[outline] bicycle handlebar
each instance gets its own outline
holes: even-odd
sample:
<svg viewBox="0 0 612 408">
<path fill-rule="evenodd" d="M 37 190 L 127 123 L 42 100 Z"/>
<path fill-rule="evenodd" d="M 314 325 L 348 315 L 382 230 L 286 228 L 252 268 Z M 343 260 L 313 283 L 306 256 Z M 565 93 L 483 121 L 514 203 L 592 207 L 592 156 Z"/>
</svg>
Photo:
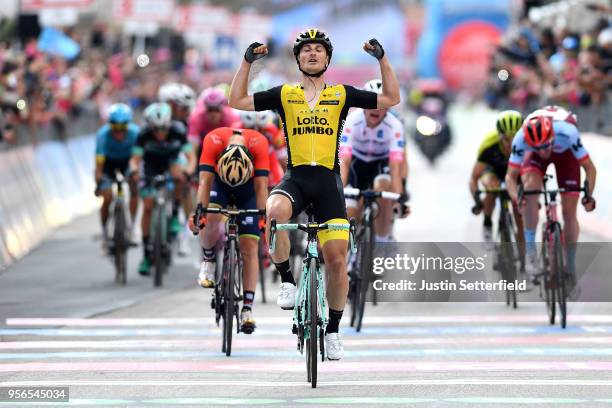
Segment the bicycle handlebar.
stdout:
<svg viewBox="0 0 612 408">
<path fill-rule="evenodd" d="M 355 237 L 356 223 L 352 217 L 348 224 L 330 223 L 325 224 L 313 223 L 284 223 L 278 224 L 276 220 L 272 218 L 270 225 L 270 234 L 269 251 L 272 255 L 275 249 L 276 231 L 300 230 L 308 234 L 311 233 L 315 233 L 321 230 L 349 230 L 349 243 L 351 252 L 356 253 Z"/>
<path fill-rule="evenodd" d="M 344 187 L 344 193 L 345 197 L 347 196 L 351 198 L 358 198 L 362 197 L 375 199 L 376 198 L 382 198 L 396 201 L 400 200 L 401 196 L 400 194 L 386 191 L 362 190 L 356 188 L 350 187 Z"/>
</svg>

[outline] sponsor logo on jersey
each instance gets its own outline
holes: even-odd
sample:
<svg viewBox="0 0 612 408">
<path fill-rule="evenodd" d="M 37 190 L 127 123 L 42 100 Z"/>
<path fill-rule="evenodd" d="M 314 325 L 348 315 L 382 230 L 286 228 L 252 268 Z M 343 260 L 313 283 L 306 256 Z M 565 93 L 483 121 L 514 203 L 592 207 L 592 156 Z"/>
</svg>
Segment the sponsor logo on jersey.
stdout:
<svg viewBox="0 0 612 408">
<path fill-rule="evenodd" d="M 293 104 L 304 104 L 304 101 L 300 100 L 296 100 L 291 99 L 287 100 L 288 103 Z"/>
<path fill-rule="evenodd" d="M 379 139 L 382 139 L 384 137 L 384 133 L 382 129 L 379 129 L 377 132 L 377 136 L 375 136 Z"/>
<path fill-rule="evenodd" d="M 329 123 L 327 119 L 323 117 L 312 116 L 312 117 L 297 117 L 297 125 L 293 129 L 293 136 L 298 135 L 310 134 L 327 135 L 333 135 L 334 133 L 333 129 L 329 125 Z"/>
<path fill-rule="evenodd" d="M 318 103 L 321 105 L 339 105 L 339 100 L 323 100 Z"/>
</svg>

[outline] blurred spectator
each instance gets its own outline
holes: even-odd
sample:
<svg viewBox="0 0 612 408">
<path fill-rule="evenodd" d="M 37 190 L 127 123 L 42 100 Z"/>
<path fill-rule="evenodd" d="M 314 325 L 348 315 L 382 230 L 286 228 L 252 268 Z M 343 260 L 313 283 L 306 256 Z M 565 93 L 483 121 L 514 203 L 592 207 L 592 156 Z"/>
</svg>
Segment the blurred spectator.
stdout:
<svg viewBox="0 0 612 408">
<path fill-rule="evenodd" d="M 573 33 L 561 26 L 556 29 L 532 27 L 527 20 L 520 21 L 520 28 L 512 28 L 492 58 L 489 79 L 486 86 L 485 99 L 491 107 L 502 108 L 512 107 L 524 110 L 529 110 L 537 105 L 550 104 L 564 105 L 571 109 L 593 106 L 608 106 L 612 81 L 612 28 L 606 18 L 600 18 L 589 30 L 579 33 Z"/>
</svg>

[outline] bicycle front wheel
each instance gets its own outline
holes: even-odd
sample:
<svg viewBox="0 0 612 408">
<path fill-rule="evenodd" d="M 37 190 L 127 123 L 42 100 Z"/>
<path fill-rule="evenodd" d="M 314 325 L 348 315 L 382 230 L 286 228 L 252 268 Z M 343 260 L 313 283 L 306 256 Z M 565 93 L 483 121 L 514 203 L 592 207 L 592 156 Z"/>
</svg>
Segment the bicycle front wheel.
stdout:
<svg viewBox="0 0 612 408">
<path fill-rule="evenodd" d="M 127 224 L 125 210 L 123 203 L 119 201 L 115 204 L 114 213 L 113 250 L 115 269 L 116 271 L 115 282 L 122 285 L 126 285 L 127 263 L 127 251 L 129 244 L 127 241 Z"/>
<path fill-rule="evenodd" d="M 552 258 L 553 264 L 554 278 L 556 289 L 557 300 L 559 308 L 559 318 L 561 327 L 565 330 L 567 322 L 567 297 L 565 281 L 566 267 L 564 260 L 564 256 L 561 235 L 561 228 L 559 224 L 553 224 L 553 234 L 554 253 Z"/>
<path fill-rule="evenodd" d="M 373 225 L 368 225 L 365 228 L 362 238 L 360 250 L 360 268 L 359 272 L 360 276 L 360 284 L 358 302 L 358 309 L 356 319 L 356 331 L 360 332 L 365 311 L 366 299 L 371 277 L 373 266 L 374 237 L 373 230 Z"/>
<path fill-rule="evenodd" d="M 309 266 L 309 282 L 308 305 L 308 310 L 309 320 L 308 324 L 310 333 L 307 342 L 307 356 L 308 378 L 312 388 L 316 388 L 317 382 L 317 368 L 318 352 L 317 341 L 319 336 L 318 329 L 318 323 L 319 319 L 318 310 L 318 290 L 317 267 L 316 259 L 311 259 Z"/>
<path fill-rule="evenodd" d="M 500 226 L 500 267 L 501 265 L 502 278 L 509 282 L 515 282 L 517 273 L 515 259 L 515 252 L 514 244 L 512 240 L 512 234 L 509 227 L 511 220 L 510 215 L 506 210 L 501 216 L 503 220 Z M 516 288 L 511 289 L 506 289 L 506 303 L 516 309 L 517 307 L 517 299 Z"/>
<path fill-rule="evenodd" d="M 167 267 L 166 261 L 164 258 L 164 245 L 166 237 L 166 219 L 163 207 L 156 205 L 153 212 L 154 228 L 153 252 L 154 264 L 154 287 L 161 287 L 163 283 L 163 276 Z"/>
<path fill-rule="evenodd" d="M 224 292 L 225 301 L 224 320 L 224 340 L 226 357 L 231 355 L 233 328 L 233 322 L 236 312 L 235 286 L 236 270 L 238 265 L 238 261 L 236 249 L 236 242 L 231 239 L 228 245 L 227 266 L 225 270 L 226 274 L 223 278 L 225 283 Z"/>
<path fill-rule="evenodd" d="M 551 259 L 554 255 L 553 241 L 551 239 L 549 233 L 545 233 L 542 245 L 542 254 L 543 270 L 544 274 L 540 284 L 544 286 L 544 295 L 549 321 L 552 326 L 555 322 L 556 312 L 555 297 L 556 293 L 555 289 L 556 283 L 553 278 Z"/>
</svg>

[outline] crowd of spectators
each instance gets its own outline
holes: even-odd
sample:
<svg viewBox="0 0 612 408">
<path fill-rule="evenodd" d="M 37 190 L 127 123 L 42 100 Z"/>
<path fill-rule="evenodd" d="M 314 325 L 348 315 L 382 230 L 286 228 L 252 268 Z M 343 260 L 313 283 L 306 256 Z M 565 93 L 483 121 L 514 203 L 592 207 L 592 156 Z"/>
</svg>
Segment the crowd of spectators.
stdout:
<svg viewBox="0 0 612 408">
<path fill-rule="evenodd" d="M 137 111 L 155 100 L 159 86 L 164 82 L 178 79 L 198 90 L 203 89 L 207 82 L 218 82 L 223 79 L 200 74 L 206 69 L 206 63 L 196 50 L 184 48 L 178 58 L 168 44 L 147 44 L 146 49 L 135 52 L 138 47 L 134 40 L 113 32 L 101 25 L 92 28 L 68 29 L 64 32 L 78 43 L 81 50 L 77 57 L 71 60 L 58 55 L 52 55 L 40 51 L 37 45 L 37 39 L 21 40 L 15 36 L 0 40 L 0 141 L 9 144 L 37 143 L 42 135 L 49 134 L 61 138 L 68 136 L 75 124 L 87 120 L 87 128 L 77 131 L 93 131 L 104 119 L 107 108 L 113 103 L 119 101 L 127 102 Z M 145 63 L 137 57 L 139 52 L 146 53 L 149 60 Z"/>
<path fill-rule="evenodd" d="M 511 30 L 493 55 L 485 98 L 490 106 L 496 108 L 514 107 L 523 110 L 528 110 L 542 104 L 558 104 L 574 109 L 580 109 L 586 107 L 598 108 L 610 103 L 610 91 L 612 87 L 612 26 L 607 18 L 601 18 L 586 32 L 573 32 L 565 28 L 537 28 L 525 20 Z"/>
</svg>

